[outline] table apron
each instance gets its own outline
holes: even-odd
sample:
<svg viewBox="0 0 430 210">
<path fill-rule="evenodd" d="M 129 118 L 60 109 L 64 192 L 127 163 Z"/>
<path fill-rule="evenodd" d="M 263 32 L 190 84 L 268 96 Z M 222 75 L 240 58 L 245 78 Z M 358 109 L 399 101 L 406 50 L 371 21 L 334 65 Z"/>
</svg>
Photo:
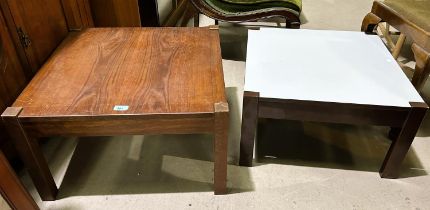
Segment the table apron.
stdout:
<svg viewBox="0 0 430 210">
<path fill-rule="evenodd" d="M 21 120 L 20 121 L 24 129 L 29 136 L 36 138 L 52 136 L 103 136 L 126 135 L 160 134 L 178 134 L 201 133 L 214 133 L 214 118 L 209 118 L 195 117 L 197 118 L 169 119 L 118 119 L 112 120 L 104 119 L 87 121 L 87 119 L 68 121 L 39 121 L 33 120 L 29 121 Z"/>
<path fill-rule="evenodd" d="M 284 119 L 305 121 L 349 124 L 368 125 L 390 126 L 393 127 L 402 127 L 408 115 L 411 108 L 407 107 L 403 108 L 366 105 L 332 103 L 310 102 L 301 102 L 295 103 L 283 102 L 269 102 L 260 100 L 258 103 L 258 116 L 261 118 Z"/>
</svg>

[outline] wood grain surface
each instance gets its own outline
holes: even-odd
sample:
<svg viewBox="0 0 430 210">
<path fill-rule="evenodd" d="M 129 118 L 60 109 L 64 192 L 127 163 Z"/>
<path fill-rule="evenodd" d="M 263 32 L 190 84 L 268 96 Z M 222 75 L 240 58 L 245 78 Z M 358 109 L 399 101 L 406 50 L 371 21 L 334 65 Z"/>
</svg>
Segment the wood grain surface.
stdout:
<svg viewBox="0 0 430 210">
<path fill-rule="evenodd" d="M 24 48 L 19 41 L 14 41 L 19 51 L 25 51 L 25 58 L 21 58 L 22 62 L 28 62 L 31 69 L 34 73 L 39 69 L 54 50 L 68 34 L 68 29 L 61 1 L 57 0 L 6 0 L 7 4 L 2 3 L 3 10 L 5 13 L 5 17 L 8 21 L 8 26 L 11 30 L 11 34 L 15 37 L 15 40 L 19 40 L 16 29 L 21 28 L 23 32 L 27 34 L 31 42 L 30 46 Z"/>
<path fill-rule="evenodd" d="M 43 116 L 48 117 L 52 116 L 101 115 L 151 114 L 192 113 L 214 113 L 213 103 L 225 102 L 224 86 L 218 30 L 213 30 L 206 28 L 95 28 L 72 34 L 59 47 L 41 69 L 13 105 L 15 107 L 23 107 L 19 118 Z M 128 110 L 122 111 L 112 110 L 117 105 L 128 106 Z"/>
</svg>

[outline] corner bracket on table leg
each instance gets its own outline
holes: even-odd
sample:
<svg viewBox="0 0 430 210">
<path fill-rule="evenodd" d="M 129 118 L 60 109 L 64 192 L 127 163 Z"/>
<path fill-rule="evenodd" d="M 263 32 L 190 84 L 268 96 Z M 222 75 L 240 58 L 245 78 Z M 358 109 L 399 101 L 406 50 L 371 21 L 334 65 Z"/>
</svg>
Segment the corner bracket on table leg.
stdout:
<svg viewBox="0 0 430 210">
<path fill-rule="evenodd" d="M 214 126 L 214 137 L 215 135 L 214 142 L 214 192 L 216 195 L 227 194 L 227 162 L 228 140 L 229 114 L 229 110 L 228 105 L 225 101 L 220 103 L 215 103 L 214 106 L 215 113 Z"/>
<path fill-rule="evenodd" d="M 385 158 L 379 173 L 382 178 L 397 178 L 399 175 L 399 170 L 401 163 L 405 157 L 413 141 L 421 123 L 425 115 L 428 108 L 427 104 L 420 102 L 410 102 L 411 108 L 407 117 L 396 140 L 392 142 L 390 147 Z"/>
<path fill-rule="evenodd" d="M 253 92 L 245 91 L 243 99 L 242 122 L 241 132 L 240 151 L 240 158 L 239 165 L 242 166 L 248 166 L 248 167 L 252 166 L 255 137 L 258 121 L 258 110 L 259 92 Z"/>
<path fill-rule="evenodd" d="M 47 163 L 39 146 L 37 139 L 29 137 L 22 126 L 18 117 L 23 109 L 20 107 L 9 107 L 2 113 L 2 118 L 5 124 L 6 128 L 14 142 L 15 145 L 21 158 L 25 164 L 32 179 L 43 201 L 55 200 L 58 190 Z"/>
</svg>

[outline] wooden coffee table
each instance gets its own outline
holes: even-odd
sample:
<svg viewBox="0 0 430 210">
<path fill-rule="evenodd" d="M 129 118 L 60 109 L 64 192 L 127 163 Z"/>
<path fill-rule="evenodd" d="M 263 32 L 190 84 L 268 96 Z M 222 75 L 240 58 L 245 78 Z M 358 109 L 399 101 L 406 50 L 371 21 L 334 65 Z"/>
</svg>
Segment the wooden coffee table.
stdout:
<svg viewBox="0 0 430 210">
<path fill-rule="evenodd" d="M 243 101 L 242 132 L 240 148 L 240 165 L 251 166 L 253 157 L 254 139 L 257 127 L 258 118 L 266 118 L 352 124 L 366 124 L 392 127 L 391 134 L 393 140 L 380 170 L 381 177 L 388 178 L 396 178 L 399 174 L 399 167 L 407 152 L 413 140 L 428 107 L 407 78 L 380 39 L 374 35 L 367 35 L 361 32 L 267 29 L 249 30 L 245 83 L 245 91 Z"/>
<path fill-rule="evenodd" d="M 90 29 L 68 36 L 29 84 L 13 105 L 4 112 L 2 117 L 10 133 L 13 137 L 21 157 L 25 163 L 36 187 L 43 200 L 54 200 L 58 190 L 37 141 L 39 137 L 54 136 L 102 136 L 148 134 L 171 134 L 210 133 L 214 134 L 214 194 L 226 194 L 227 148 L 228 108 L 226 100 L 218 28 L 105 28 L 103 29 Z"/>
</svg>

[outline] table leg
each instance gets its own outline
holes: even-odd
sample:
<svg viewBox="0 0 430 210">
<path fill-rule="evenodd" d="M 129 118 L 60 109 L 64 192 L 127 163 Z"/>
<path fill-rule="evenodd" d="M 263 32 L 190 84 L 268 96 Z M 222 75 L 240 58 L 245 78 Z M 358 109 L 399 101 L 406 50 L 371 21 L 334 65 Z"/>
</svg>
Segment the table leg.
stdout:
<svg viewBox="0 0 430 210">
<path fill-rule="evenodd" d="M 390 132 L 389 130 L 388 138 L 393 141 L 395 141 L 398 137 L 402 128 L 400 127 L 391 127 Z"/>
<path fill-rule="evenodd" d="M 430 53 L 425 50 L 416 44 L 414 42 L 412 45 L 412 51 L 413 51 L 416 63 L 415 70 L 412 80 L 412 82 L 415 87 L 418 91 L 420 91 L 424 85 L 430 73 Z"/>
<path fill-rule="evenodd" d="M 199 16 L 200 12 L 196 9 L 194 8 L 195 13 L 194 14 L 194 25 L 192 26 L 196 27 L 199 27 Z"/>
<path fill-rule="evenodd" d="M 415 137 L 415 136 L 428 108 L 428 106 L 424 103 L 411 103 L 411 109 L 407 118 L 396 140 L 392 142 L 384 161 L 380 170 L 380 176 L 383 178 L 397 178 L 399 174 L 399 168 L 409 149 Z"/>
<path fill-rule="evenodd" d="M 258 121 L 258 105 L 259 93 L 255 92 L 251 92 L 245 91 L 243 99 L 242 122 L 241 134 L 240 149 L 240 158 L 239 165 L 244 166 L 248 166 L 248 167 L 252 166 L 253 155 L 255 135 L 256 133 Z"/>
<path fill-rule="evenodd" d="M 21 112 L 22 108 L 14 107 L 8 107 L 2 115 L 3 120 L 8 131 L 11 137 L 14 141 L 19 154 L 21 158 L 25 164 L 32 179 L 43 201 L 55 200 L 58 190 L 48 166 L 48 165 L 38 144 L 37 139 L 29 137 L 25 132 L 18 118 L 19 113 Z"/>
<path fill-rule="evenodd" d="M 215 111 L 214 136 L 215 136 L 214 141 L 214 192 L 216 195 L 225 194 L 227 193 L 227 159 L 228 143 L 228 139 L 229 111 L 227 103 L 216 103 L 214 109 L 215 107 Z"/>
<path fill-rule="evenodd" d="M 382 21 L 380 17 L 379 17 L 373 13 L 368 13 L 363 20 L 362 23 L 361 31 L 367 33 L 367 34 L 371 34 L 375 32 L 374 31 L 378 24 Z"/>
</svg>

